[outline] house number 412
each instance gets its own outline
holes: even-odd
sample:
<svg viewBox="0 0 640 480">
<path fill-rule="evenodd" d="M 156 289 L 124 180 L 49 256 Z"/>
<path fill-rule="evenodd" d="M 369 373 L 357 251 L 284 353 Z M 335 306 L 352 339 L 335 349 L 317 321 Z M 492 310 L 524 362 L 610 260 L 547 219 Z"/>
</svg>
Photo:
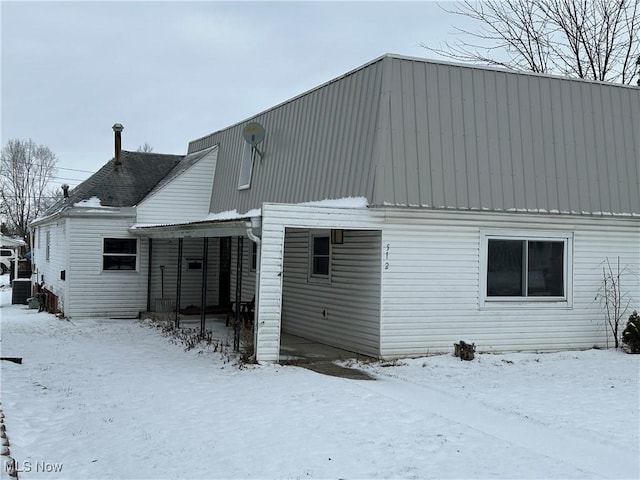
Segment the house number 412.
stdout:
<svg viewBox="0 0 640 480">
<path fill-rule="evenodd" d="M 390 244 L 386 244 L 385 248 L 384 249 L 384 270 L 388 270 L 390 268 L 389 255 L 390 248 Z"/>
</svg>

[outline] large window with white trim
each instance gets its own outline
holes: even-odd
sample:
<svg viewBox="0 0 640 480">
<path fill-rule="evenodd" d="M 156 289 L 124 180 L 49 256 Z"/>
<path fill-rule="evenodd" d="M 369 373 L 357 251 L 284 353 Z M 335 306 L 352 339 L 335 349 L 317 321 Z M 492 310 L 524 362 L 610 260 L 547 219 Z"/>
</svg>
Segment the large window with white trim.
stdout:
<svg viewBox="0 0 640 480">
<path fill-rule="evenodd" d="M 137 256 L 137 239 L 123 238 L 103 238 L 103 270 L 108 271 L 129 271 L 136 270 Z"/>
<path fill-rule="evenodd" d="M 570 235 L 562 234 L 532 235 L 484 234 L 483 240 L 484 301 L 567 301 L 570 286 L 569 281 Z"/>
</svg>

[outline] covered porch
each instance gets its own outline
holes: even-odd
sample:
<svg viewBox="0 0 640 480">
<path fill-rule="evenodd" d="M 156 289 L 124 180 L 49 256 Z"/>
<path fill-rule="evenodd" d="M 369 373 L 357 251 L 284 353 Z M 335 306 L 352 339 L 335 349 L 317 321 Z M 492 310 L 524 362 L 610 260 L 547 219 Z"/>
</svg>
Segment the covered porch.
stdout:
<svg viewBox="0 0 640 480">
<path fill-rule="evenodd" d="M 235 350 L 239 347 L 240 314 L 237 305 L 251 303 L 254 307 L 252 318 L 256 360 L 277 362 L 295 357 L 308 360 L 316 356 L 350 358 L 359 355 L 378 358 L 380 349 L 380 319 L 382 238 L 381 229 L 372 227 L 366 219 L 353 220 L 361 215 L 362 209 L 303 207 L 295 205 L 278 205 L 276 214 L 270 215 L 271 204 L 264 204 L 261 216 L 204 221 L 175 225 L 136 225 L 130 231 L 149 241 L 149 267 L 147 311 L 162 313 L 178 326 L 197 317 L 203 334 L 212 315 L 233 319 Z M 283 217 L 279 209 L 288 209 Z"/>
<path fill-rule="evenodd" d="M 239 305 L 245 305 L 254 299 L 255 291 L 255 270 L 252 263 L 251 252 L 256 252 L 256 248 L 252 246 L 252 238 L 257 239 L 250 217 L 226 221 L 205 221 L 168 225 L 135 225 L 130 231 L 148 243 L 147 311 L 154 317 L 172 321 L 178 329 L 184 321 L 191 326 L 197 319 L 199 331 L 203 336 L 207 328 L 215 326 L 219 317 L 236 329 L 234 344 L 237 350 L 241 317 Z"/>
</svg>

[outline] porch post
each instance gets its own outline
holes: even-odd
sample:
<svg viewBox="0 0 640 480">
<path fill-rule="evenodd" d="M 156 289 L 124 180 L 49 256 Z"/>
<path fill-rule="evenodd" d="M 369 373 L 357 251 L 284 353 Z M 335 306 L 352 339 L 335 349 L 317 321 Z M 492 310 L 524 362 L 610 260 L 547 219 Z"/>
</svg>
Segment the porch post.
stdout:
<svg viewBox="0 0 640 480">
<path fill-rule="evenodd" d="M 152 248 L 153 244 L 151 236 L 148 239 L 148 262 L 147 295 L 147 306 L 146 308 L 147 312 L 151 312 L 151 291 L 152 269 Z"/>
<path fill-rule="evenodd" d="M 176 299 L 175 322 L 176 328 L 179 328 L 180 324 L 179 315 L 179 311 L 181 303 L 181 287 L 182 265 L 183 242 L 183 238 L 178 238 L 178 251 L 177 274 Z"/>
<path fill-rule="evenodd" d="M 204 338 L 206 318 L 207 298 L 207 280 L 208 248 L 208 237 L 203 237 L 203 256 L 202 275 L 201 302 L 201 313 L 200 336 Z"/>
<path fill-rule="evenodd" d="M 239 351 L 240 347 L 240 320 L 242 276 L 243 254 L 243 237 L 239 235 L 237 246 L 236 284 L 236 296 L 235 309 L 234 332 L 234 351 Z"/>
<path fill-rule="evenodd" d="M 275 362 L 279 360 L 281 333 L 281 320 L 283 297 L 282 291 L 283 287 L 283 274 L 285 227 L 280 216 L 271 216 L 271 211 L 280 207 L 269 204 L 263 204 L 262 213 L 262 234 L 261 238 L 262 246 L 260 261 L 259 292 L 259 304 L 256 322 L 257 332 L 257 340 L 255 345 L 256 361 L 261 362 Z"/>
</svg>

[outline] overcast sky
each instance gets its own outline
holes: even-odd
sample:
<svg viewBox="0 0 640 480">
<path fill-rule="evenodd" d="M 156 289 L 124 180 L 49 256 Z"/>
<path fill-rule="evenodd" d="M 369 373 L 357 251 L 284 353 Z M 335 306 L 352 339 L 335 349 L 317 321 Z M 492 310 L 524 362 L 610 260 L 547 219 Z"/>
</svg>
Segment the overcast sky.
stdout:
<svg viewBox="0 0 640 480">
<path fill-rule="evenodd" d="M 91 174 L 72 169 L 94 172 L 113 156 L 113 123 L 123 123 L 123 149 L 134 150 L 147 141 L 156 152 L 185 154 L 189 141 L 238 122 L 387 53 L 434 58 L 433 54 L 418 45 L 422 42 L 435 46 L 452 37 L 454 21 L 460 27 L 460 19 L 444 12 L 433 2 L 13 2 L 1 1 L 1 53 L 2 147 L 12 138 L 31 139 L 47 146 L 58 156 L 58 182 L 74 186 Z"/>
</svg>

